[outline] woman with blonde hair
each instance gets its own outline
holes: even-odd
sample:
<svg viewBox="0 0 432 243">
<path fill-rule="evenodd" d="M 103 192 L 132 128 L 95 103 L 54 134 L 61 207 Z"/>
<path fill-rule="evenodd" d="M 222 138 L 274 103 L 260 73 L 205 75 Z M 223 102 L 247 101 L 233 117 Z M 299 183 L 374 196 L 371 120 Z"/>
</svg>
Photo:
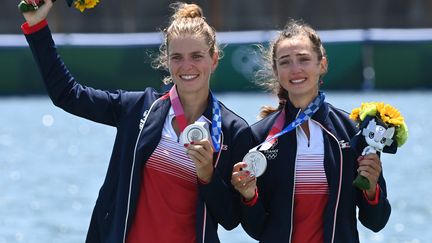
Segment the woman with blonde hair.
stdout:
<svg viewBox="0 0 432 243">
<path fill-rule="evenodd" d="M 240 161 L 250 144 L 250 130 L 246 122 L 219 102 L 209 89 L 209 80 L 218 63 L 219 53 L 214 29 L 208 25 L 199 6 L 194 4 L 178 3 L 172 5 L 175 12 L 168 27 L 163 31 L 164 37 L 157 66 L 167 69 L 170 74 L 164 81 L 174 83 L 169 92 L 159 93 L 150 87 L 141 92 L 129 92 L 121 90 L 113 92 L 103 91 L 80 85 L 70 73 L 57 53 L 46 19 L 52 5 L 52 0 L 47 0 L 37 11 L 24 13 L 26 22 L 22 27 L 39 68 L 49 95 L 55 105 L 75 115 L 117 128 L 117 133 L 107 173 L 96 203 L 91 220 L 86 242 L 90 243 L 103 242 L 151 243 L 158 242 L 186 242 L 208 243 L 219 242 L 217 231 L 218 224 L 229 230 L 239 225 L 239 197 L 230 184 L 231 170 L 234 162 Z M 201 134 L 190 140 L 184 132 L 197 122 Z"/>
</svg>

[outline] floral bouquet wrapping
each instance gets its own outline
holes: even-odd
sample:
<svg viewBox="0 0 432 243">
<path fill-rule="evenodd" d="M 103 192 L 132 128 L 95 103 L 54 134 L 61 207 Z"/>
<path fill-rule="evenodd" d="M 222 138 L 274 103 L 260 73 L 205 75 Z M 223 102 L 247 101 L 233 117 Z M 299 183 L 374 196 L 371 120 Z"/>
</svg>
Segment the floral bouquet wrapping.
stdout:
<svg viewBox="0 0 432 243">
<path fill-rule="evenodd" d="M 94 8 L 99 2 L 99 0 L 66 0 L 67 3 L 69 7 L 73 5 L 82 12 L 86 9 L 90 8 Z M 44 0 L 22 0 L 19 4 L 18 6 L 21 12 L 35 11 L 36 10 L 41 6 L 44 4 Z M 53 0 L 54 3 L 55 0 Z"/>
<path fill-rule="evenodd" d="M 364 155 L 372 153 L 383 152 L 392 154 L 396 153 L 398 147 L 402 146 L 406 142 L 408 135 L 408 130 L 403 117 L 398 110 L 391 106 L 391 105 L 380 102 L 370 102 L 366 103 L 362 103 L 361 107 L 353 109 L 349 118 L 359 123 L 359 132 L 351 139 L 351 145 L 356 149 L 359 154 Z M 366 190 L 370 188 L 369 181 L 364 177 L 358 174 L 356 178 L 353 182 L 353 184 L 362 190 Z"/>
</svg>

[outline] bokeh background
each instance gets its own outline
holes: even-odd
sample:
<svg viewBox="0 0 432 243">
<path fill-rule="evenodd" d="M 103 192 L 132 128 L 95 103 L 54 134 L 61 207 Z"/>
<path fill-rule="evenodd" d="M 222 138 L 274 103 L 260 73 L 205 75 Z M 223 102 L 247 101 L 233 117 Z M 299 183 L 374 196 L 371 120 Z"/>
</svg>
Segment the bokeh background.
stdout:
<svg viewBox="0 0 432 243">
<path fill-rule="evenodd" d="M 432 0 L 381 0 L 375 1 L 331 0 L 327 1 L 311 0 L 235 0 L 207 0 L 195 2 L 201 6 L 208 21 L 219 32 L 218 39 L 224 51 L 224 57 L 221 61 L 218 69 L 213 77 L 218 82 L 212 82 L 212 89 L 219 92 L 228 91 L 256 91 L 256 86 L 250 82 L 254 76 L 254 71 L 260 68 L 259 54 L 252 45 L 259 43 L 265 44 L 275 34 L 275 30 L 282 28 L 289 18 L 302 19 L 319 31 L 326 47 L 330 62 L 329 72 L 325 78 L 324 88 L 332 90 L 391 90 L 432 89 L 429 71 L 432 61 L 432 17 L 429 13 L 432 8 Z M 174 1 L 130 0 L 126 1 L 102 0 L 95 8 L 82 13 L 75 9 L 68 8 L 64 1 L 59 0 L 48 18 L 52 31 L 58 35 L 55 40 L 59 47 L 59 51 L 71 70 L 87 85 L 110 89 L 140 90 L 144 86 L 160 87 L 161 77 L 167 74 L 162 70 L 151 69 L 151 60 L 157 53 L 162 37 L 158 31 L 166 27 L 171 13 L 168 5 Z M 0 64 L 1 70 L 0 95 L 27 94 L 39 94 L 44 93 L 38 73 L 19 27 L 23 22 L 23 18 L 17 9 L 16 2 L 9 0 L 2 6 L 3 12 L 0 16 Z"/>
<path fill-rule="evenodd" d="M 432 24 L 432 17 L 429 12 L 432 8 L 432 0 L 366 0 L 362 1 L 346 0 L 265 0 L 197 0 L 192 2 L 201 5 L 209 22 L 219 31 L 232 31 L 255 30 L 276 29 L 283 26 L 288 17 L 302 18 L 318 29 L 357 29 L 380 28 L 429 28 Z M 159 0 L 161 1 L 141 0 L 118 1 L 114 0 L 101 0 L 99 5 L 94 9 L 81 14 L 79 11 L 68 9 L 62 0 L 58 0 L 60 3 L 50 15 L 50 26 L 57 32 L 111 33 L 116 32 L 126 33 L 133 32 L 152 32 L 167 24 L 170 13 L 168 5 L 175 1 Z M 17 1 L 8 0 L 2 4 L 2 9 L 0 33 L 21 33 L 17 27 L 22 22 L 22 18 L 16 8 Z"/>
</svg>

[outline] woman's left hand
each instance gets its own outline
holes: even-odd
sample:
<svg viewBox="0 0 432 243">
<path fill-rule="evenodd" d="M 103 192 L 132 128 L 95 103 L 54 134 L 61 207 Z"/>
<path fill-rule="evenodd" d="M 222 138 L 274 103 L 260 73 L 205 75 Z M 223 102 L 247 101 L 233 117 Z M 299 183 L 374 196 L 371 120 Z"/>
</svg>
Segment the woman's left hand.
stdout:
<svg viewBox="0 0 432 243">
<path fill-rule="evenodd" d="M 359 165 L 358 171 L 360 175 L 361 175 L 367 178 L 370 184 L 370 188 L 366 191 L 367 194 L 369 199 L 372 200 L 375 198 L 376 190 L 376 186 L 378 182 L 378 179 L 382 171 L 382 163 L 380 159 L 377 154 L 373 153 L 372 154 L 368 154 L 364 156 L 359 156 L 357 160 Z"/>
<path fill-rule="evenodd" d="M 209 140 L 206 139 L 198 141 L 194 141 L 189 144 L 185 144 L 187 156 L 192 159 L 195 164 L 197 175 L 200 180 L 204 182 L 210 182 L 213 175 L 214 168 L 213 165 L 213 156 L 214 150 L 212 145 Z"/>
<path fill-rule="evenodd" d="M 35 11 L 24 12 L 23 15 L 25 19 L 29 26 L 33 26 L 47 18 L 47 16 L 51 9 L 53 5 L 53 4 L 52 0 L 45 0 L 43 5 L 42 5 Z M 32 2 L 37 3 L 41 2 L 40 1 L 32 0 L 33 1 L 27 0 L 26 3 L 32 4 Z"/>
</svg>

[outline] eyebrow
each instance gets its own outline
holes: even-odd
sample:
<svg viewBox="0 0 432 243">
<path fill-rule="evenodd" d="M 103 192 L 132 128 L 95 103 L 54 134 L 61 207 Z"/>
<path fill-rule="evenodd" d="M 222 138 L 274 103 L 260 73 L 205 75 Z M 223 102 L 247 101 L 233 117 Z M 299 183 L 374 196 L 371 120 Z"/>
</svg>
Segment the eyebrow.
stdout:
<svg viewBox="0 0 432 243">
<path fill-rule="evenodd" d="M 284 55 L 276 59 L 279 60 L 290 57 L 290 55 L 288 54 L 286 55 Z M 309 56 L 309 53 L 299 53 L 294 56 Z"/>
<path fill-rule="evenodd" d="M 206 50 L 202 50 L 198 51 L 194 51 L 190 53 L 187 53 L 192 55 L 199 54 L 205 54 L 206 52 Z M 173 53 L 168 56 L 184 55 L 183 54 L 176 52 L 177 53 Z"/>
</svg>

